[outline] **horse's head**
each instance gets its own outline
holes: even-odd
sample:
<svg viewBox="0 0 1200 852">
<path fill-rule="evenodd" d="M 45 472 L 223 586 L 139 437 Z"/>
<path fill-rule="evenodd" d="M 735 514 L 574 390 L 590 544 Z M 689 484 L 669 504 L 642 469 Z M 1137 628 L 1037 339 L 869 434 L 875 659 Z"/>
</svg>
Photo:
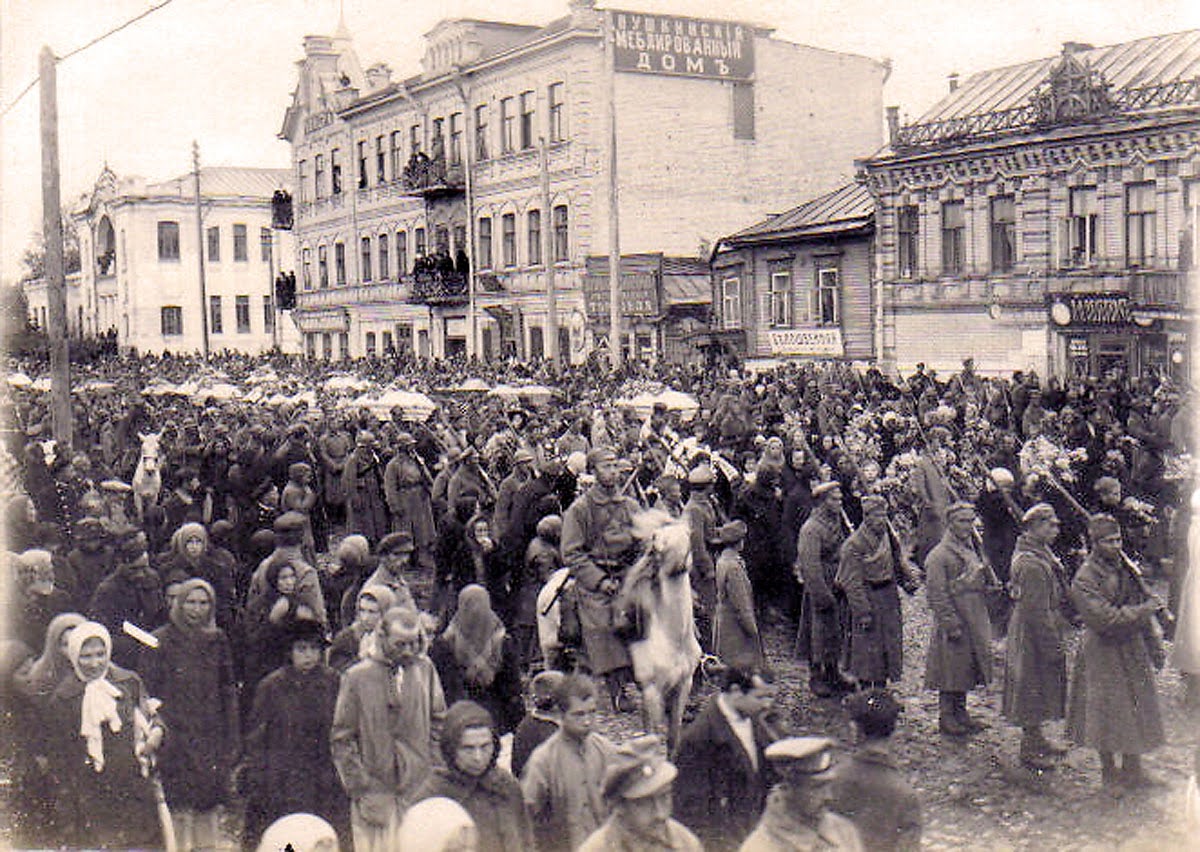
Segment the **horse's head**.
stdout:
<svg viewBox="0 0 1200 852">
<path fill-rule="evenodd" d="M 673 518 L 666 512 L 656 509 L 652 509 L 636 514 L 633 520 L 635 537 L 642 541 L 646 552 L 651 557 L 662 579 L 669 578 L 689 570 L 691 566 L 691 538 L 689 525 L 685 520 Z"/>
<path fill-rule="evenodd" d="M 141 442 L 140 465 L 145 472 L 154 473 L 158 468 L 160 456 L 160 448 L 161 432 L 145 434 L 139 432 L 139 438 Z"/>
</svg>

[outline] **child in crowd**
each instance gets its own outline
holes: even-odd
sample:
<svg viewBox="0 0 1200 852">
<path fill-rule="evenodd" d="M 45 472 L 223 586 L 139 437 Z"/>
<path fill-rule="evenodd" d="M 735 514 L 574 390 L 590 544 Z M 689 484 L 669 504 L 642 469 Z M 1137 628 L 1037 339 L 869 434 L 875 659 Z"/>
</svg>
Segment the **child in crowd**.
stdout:
<svg viewBox="0 0 1200 852">
<path fill-rule="evenodd" d="M 531 681 L 529 687 L 531 707 L 516 728 L 512 749 L 512 773 L 519 778 L 529 757 L 535 748 L 557 731 L 559 726 L 559 714 L 556 707 L 555 692 L 565 676 L 561 671 L 548 670 L 538 673 Z"/>
</svg>

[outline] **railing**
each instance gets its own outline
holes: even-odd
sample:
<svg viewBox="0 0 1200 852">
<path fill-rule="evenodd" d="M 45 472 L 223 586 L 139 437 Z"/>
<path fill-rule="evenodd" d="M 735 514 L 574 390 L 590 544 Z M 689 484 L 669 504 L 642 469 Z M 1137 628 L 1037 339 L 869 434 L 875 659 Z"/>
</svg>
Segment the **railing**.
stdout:
<svg viewBox="0 0 1200 852">
<path fill-rule="evenodd" d="M 1131 273 L 1129 279 L 1129 295 L 1134 304 L 1142 307 L 1175 308 L 1183 308 L 1190 307 L 1191 300 L 1187 273 L 1175 271 L 1147 271 Z"/>
<path fill-rule="evenodd" d="M 311 308 L 355 304 L 386 302 L 406 302 L 410 299 L 412 278 L 406 276 L 398 282 L 369 283 L 360 285 L 312 290 L 302 290 L 297 293 L 297 306 L 301 308 Z"/>
<path fill-rule="evenodd" d="M 420 153 L 410 158 L 403 171 L 401 185 L 406 193 L 419 195 L 459 193 L 465 189 L 465 173 L 461 163 L 448 163 L 443 153 L 430 158 Z"/>
<path fill-rule="evenodd" d="M 468 282 L 466 274 L 457 272 L 419 273 L 411 278 L 412 283 L 410 301 L 427 304 L 457 304 L 466 303 L 468 296 Z"/>
</svg>

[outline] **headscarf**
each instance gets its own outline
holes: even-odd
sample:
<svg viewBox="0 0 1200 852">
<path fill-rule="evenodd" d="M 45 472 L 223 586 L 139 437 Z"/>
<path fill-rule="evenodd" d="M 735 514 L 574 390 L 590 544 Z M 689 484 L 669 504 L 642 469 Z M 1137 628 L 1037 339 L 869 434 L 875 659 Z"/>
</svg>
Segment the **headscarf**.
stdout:
<svg viewBox="0 0 1200 852">
<path fill-rule="evenodd" d="M 120 690 L 107 679 L 108 671 L 92 681 L 86 679 L 79 666 L 79 659 L 83 645 L 90 639 L 100 639 L 111 658 L 112 641 L 108 630 L 100 623 L 85 621 L 76 626 L 68 637 L 68 656 L 77 676 L 85 685 L 81 707 L 80 734 L 85 740 L 87 753 L 96 772 L 103 772 L 104 764 L 102 725 L 106 723 L 112 733 L 119 733 L 123 727 L 117 708 L 116 699 L 121 695 Z"/>
<path fill-rule="evenodd" d="M 176 593 L 171 600 L 169 619 L 174 626 L 186 634 L 202 633 L 207 634 L 217 632 L 215 614 L 217 606 L 217 601 L 214 587 L 204 579 L 193 577 L 178 584 Z M 210 608 L 208 618 L 205 624 L 198 629 L 189 625 L 184 616 L 183 603 L 188 594 L 195 589 L 201 589 L 209 596 Z"/>
<path fill-rule="evenodd" d="M 59 648 L 64 633 L 88 620 L 78 612 L 59 613 L 51 619 L 46 629 L 46 635 L 42 653 L 33 663 L 24 680 L 32 695 L 44 695 L 53 690 L 66 672 L 65 660 Z"/>
<path fill-rule="evenodd" d="M 503 623 L 491 608 L 489 594 L 483 586 L 470 583 L 459 592 L 457 609 L 444 634 L 452 649 L 458 665 L 462 668 L 464 680 L 473 686 L 485 688 L 491 685 L 501 664 L 503 641 L 506 635 Z"/>
<path fill-rule="evenodd" d="M 395 596 L 391 589 L 381 584 L 371 584 L 364 587 L 357 596 L 356 603 L 366 597 L 373 599 L 379 604 L 380 624 L 382 624 L 382 615 L 395 604 Z M 359 640 L 358 659 L 369 659 L 377 656 L 378 640 L 378 624 L 375 629 L 365 630 Z M 357 606 L 354 620 L 357 622 Z"/>
<path fill-rule="evenodd" d="M 405 814 L 399 829 L 398 846 L 409 852 L 443 852 L 448 848 L 476 848 L 461 845 L 465 834 L 477 838 L 475 824 L 469 813 L 455 800 L 443 797 L 433 797 L 414 804 Z"/>
<path fill-rule="evenodd" d="M 171 537 L 171 547 L 173 552 L 185 560 L 195 563 L 196 559 L 190 556 L 185 549 L 187 541 L 194 538 L 201 539 L 206 552 L 209 546 L 209 536 L 204 526 L 196 522 L 190 522 L 182 525 Z"/>
</svg>

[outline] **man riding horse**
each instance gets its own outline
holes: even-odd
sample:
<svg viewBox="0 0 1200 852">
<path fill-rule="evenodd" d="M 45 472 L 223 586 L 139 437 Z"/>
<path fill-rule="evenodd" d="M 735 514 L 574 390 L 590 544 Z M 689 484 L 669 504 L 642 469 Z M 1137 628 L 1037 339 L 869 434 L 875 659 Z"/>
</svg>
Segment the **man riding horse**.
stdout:
<svg viewBox="0 0 1200 852">
<path fill-rule="evenodd" d="M 627 570 L 636 558 L 638 549 L 633 533 L 633 516 L 641 509 L 636 501 L 621 492 L 622 469 L 616 452 L 611 447 L 598 447 L 588 453 L 588 466 L 597 481 L 570 505 L 564 516 L 561 542 L 564 564 L 569 568 L 578 588 L 579 616 L 588 664 L 593 674 L 606 678 L 615 710 L 632 710 L 623 692 L 623 685 L 632 680 L 631 661 L 626 643 L 614 630 L 614 600 Z"/>
</svg>

